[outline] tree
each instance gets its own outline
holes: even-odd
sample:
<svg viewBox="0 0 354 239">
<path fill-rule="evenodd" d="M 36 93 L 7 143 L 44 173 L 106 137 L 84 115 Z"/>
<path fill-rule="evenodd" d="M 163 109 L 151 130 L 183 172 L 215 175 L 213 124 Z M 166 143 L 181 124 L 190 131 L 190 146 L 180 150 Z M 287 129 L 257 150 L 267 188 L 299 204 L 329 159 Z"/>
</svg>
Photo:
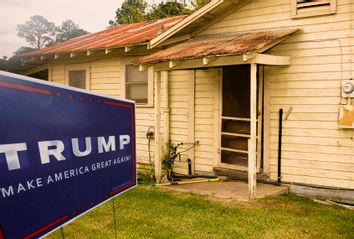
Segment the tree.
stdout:
<svg viewBox="0 0 354 239">
<path fill-rule="evenodd" d="M 194 10 L 196 10 L 200 8 L 209 2 L 211 0 L 195 0 L 191 2 L 192 5 Z"/>
<path fill-rule="evenodd" d="M 15 72 L 19 69 L 22 68 L 23 62 L 22 64 L 20 55 L 25 53 L 28 52 L 35 50 L 35 48 L 27 47 L 20 47 L 20 48 L 16 50 L 10 58 L 3 56 L 3 59 L 0 59 L 0 70 L 10 71 L 11 72 Z"/>
<path fill-rule="evenodd" d="M 118 8 L 115 13 L 115 20 L 110 20 L 109 23 L 111 25 L 130 24 L 129 23 L 146 21 L 147 20 L 152 20 L 167 17 L 189 14 L 198 9 L 210 0 L 191 0 L 191 4 L 182 3 L 177 1 L 171 2 L 162 2 L 158 4 L 154 4 L 150 6 L 145 0 L 125 0 L 121 6 L 121 8 Z"/>
<path fill-rule="evenodd" d="M 8 68 L 8 61 L 6 56 L 3 56 L 2 60 L 1 58 L 0 61 L 0 70 L 7 70 Z"/>
<path fill-rule="evenodd" d="M 54 23 L 50 22 L 45 18 L 41 16 L 37 15 L 31 17 L 29 21 L 28 20 L 25 24 L 21 24 L 17 25 L 17 35 L 22 38 L 25 38 L 26 42 L 27 42 L 32 46 L 37 49 L 40 49 L 48 45 L 53 43 L 54 38 L 58 30 Z"/>
<path fill-rule="evenodd" d="M 90 33 L 85 30 L 80 28 L 78 24 L 77 24 L 71 20 L 67 20 L 63 22 L 56 37 L 56 42 L 62 42 L 70 39 L 76 37 Z"/>
<path fill-rule="evenodd" d="M 177 2 L 162 2 L 157 5 L 153 5 L 151 10 L 147 15 L 149 20 L 157 19 L 167 17 L 182 15 L 190 14 L 192 11 L 192 9 L 188 8 L 186 4 L 181 3 Z"/>
<path fill-rule="evenodd" d="M 109 23 L 111 25 L 116 25 L 132 23 L 137 22 L 141 22 L 146 20 L 146 16 L 145 13 L 147 6 L 147 4 L 145 0 L 126 0 L 122 3 L 121 8 L 116 9 L 115 16 L 115 20 L 110 20 Z"/>
</svg>

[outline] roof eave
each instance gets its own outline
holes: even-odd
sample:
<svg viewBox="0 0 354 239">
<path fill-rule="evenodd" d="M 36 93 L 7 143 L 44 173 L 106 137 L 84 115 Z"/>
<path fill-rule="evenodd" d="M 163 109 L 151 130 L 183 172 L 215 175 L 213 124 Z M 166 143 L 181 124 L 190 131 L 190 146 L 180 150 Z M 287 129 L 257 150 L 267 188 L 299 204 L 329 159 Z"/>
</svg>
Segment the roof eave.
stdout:
<svg viewBox="0 0 354 239">
<path fill-rule="evenodd" d="M 39 60 L 44 63 L 47 61 L 54 60 L 61 58 L 64 56 L 68 56 L 69 58 L 73 58 L 79 55 L 83 56 L 83 54 L 88 57 L 98 52 L 104 52 L 104 55 L 107 55 L 117 50 L 124 49 L 124 51 L 123 52 L 128 54 L 137 48 L 146 46 L 146 50 L 148 50 L 148 42 L 144 42 L 144 43 L 131 44 L 127 45 L 116 46 L 112 46 L 101 48 L 91 48 L 86 50 L 74 51 L 76 50 L 70 51 L 66 51 L 54 53 L 44 53 L 40 54 L 22 55 L 21 58 L 33 61 Z"/>
<path fill-rule="evenodd" d="M 183 19 L 175 25 L 163 33 L 154 38 L 150 40 L 149 47 L 149 48 L 153 48 L 159 45 L 163 42 L 168 39 L 177 32 L 184 28 L 196 20 L 200 18 L 212 10 L 216 8 L 226 1 L 224 0 L 211 0 L 211 1 L 190 15 Z"/>
<path fill-rule="evenodd" d="M 163 62 L 185 60 L 189 60 L 203 58 L 213 58 L 218 57 L 229 56 L 242 55 L 244 61 L 247 61 L 255 56 L 259 54 L 264 53 L 275 46 L 279 44 L 287 39 L 295 33 L 299 31 L 298 29 L 290 29 L 285 33 L 284 33 L 276 39 L 273 40 L 262 47 L 256 49 L 238 53 L 234 52 L 226 53 L 220 55 L 220 52 L 212 55 L 210 51 L 205 52 L 205 54 L 200 54 L 196 56 L 190 56 L 178 58 L 173 52 L 171 58 L 171 53 L 168 54 L 167 57 L 160 54 L 160 56 L 154 56 L 159 53 L 150 55 L 136 61 L 137 64 L 155 64 Z M 184 45 L 188 44 L 188 41 L 180 44 Z M 184 51 L 189 51 L 188 49 Z"/>
<path fill-rule="evenodd" d="M 287 66 L 291 64 L 291 56 L 280 56 L 258 53 L 256 53 L 250 57 L 246 54 L 236 55 L 228 55 L 214 56 L 202 57 L 190 59 L 183 59 L 157 62 L 152 64 L 150 63 L 143 63 L 139 65 L 143 67 L 153 65 L 155 71 L 176 70 L 181 70 L 214 67 L 218 67 L 231 65 L 256 64 L 274 66 Z"/>
</svg>

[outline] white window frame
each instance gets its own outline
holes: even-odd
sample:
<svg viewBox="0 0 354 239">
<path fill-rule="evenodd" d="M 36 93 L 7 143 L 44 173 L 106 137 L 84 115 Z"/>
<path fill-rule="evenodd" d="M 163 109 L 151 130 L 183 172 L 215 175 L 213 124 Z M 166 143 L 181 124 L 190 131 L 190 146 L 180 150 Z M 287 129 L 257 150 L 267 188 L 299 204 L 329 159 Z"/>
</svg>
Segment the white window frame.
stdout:
<svg viewBox="0 0 354 239">
<path fill-rule="evenodd" d="M 64 84 L 68 86 L 69 86 L 69 72 L 72 71 L 76 71 L 85 70 L 86 72 L 85 90 L 90 90 L 91 87 L 90 82 L 90 64 L 88 63 L 86 64 L 80 64 L 66 65 L 65 68 L 65 77 Z"/>
<path fill-rule="evenodd" d="M 148 96 L 147 103 L 138 103 L 137 102 L 136 107 L 139 108 L 153 107 L 153 95 L 154 97 L 153 88 L 153 81 L 154 75 L 153 68 L 152 66 L 147 68 L 147 72 L 148 78 L 147 82 L 148 84 Z M 126 98 L 126 66 L 128 65 L 132 65 L 133 63 L 133 59 L 129 58 L 121 62 L 122 65 L 121 70 L 121 94 L 120 94 L 122 98 Z"/>
<path fill-rule="evenodd" d="M 297 0 L 291 0 L 291 18 L 295 19 L 297 18 L 301 18 L 318 16 L 334 14 L 336 13 L 336 4 L 337 6 L 336 0 L 323 0 L 323 1 L 328 3 L 329 5 L 329 10 L 323 11 L 319 10 L 318 6 L 314 5 L 316 4 L 315 2 L 312 6 L 310 2 L 309 4 L 309 8 L 313 8 L 313 12 L 312 10 L 307 12 L 298 12 L 298 4 Z"/>
</svg>

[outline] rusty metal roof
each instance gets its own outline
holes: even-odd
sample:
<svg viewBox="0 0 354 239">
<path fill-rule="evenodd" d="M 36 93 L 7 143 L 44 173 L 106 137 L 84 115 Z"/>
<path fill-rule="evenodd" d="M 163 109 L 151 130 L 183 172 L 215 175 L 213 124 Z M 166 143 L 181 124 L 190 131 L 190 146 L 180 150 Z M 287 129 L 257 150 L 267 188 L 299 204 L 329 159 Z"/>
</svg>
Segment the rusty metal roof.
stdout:
<svg viewBox="0 0 354 239">
<path fill-rule="evenodd" d="M 105 30 L 95 33 L 85 35 L 68 40 L 48 47 L 23 54 L 22 56 L 33 56 L 53 54 L 58 54 L 74 52 L 78 52 L 90 50 L 110 48 L 114 48 L 139 44 L 146 43 L 153 38 L 170 28 L 186 16 L 174 16 L 176 17 L 171 17 L 144 22 L 120 25 L 110 27 Z"/>
<path fill-rule="evenodd" d="M 256 32 L 248 32 L 228 34 L 220 34 L 208 36 L 198 37 L 188 41 L 169 48 L 164 50 L 159 51 L 150 55 L 142 57 L 136 62 L 137 64 L 152 63 L 174 60 L 183 60 L 214 56 L 239 55 L 252 52 L 261 52 L 267 49 L 267 46 L 271 46 L 280 41 L 285 40 L 287 36 L 289 36 L 297 30 L 291 29 L 284 30 L 280 30 Z"/>
</svg>

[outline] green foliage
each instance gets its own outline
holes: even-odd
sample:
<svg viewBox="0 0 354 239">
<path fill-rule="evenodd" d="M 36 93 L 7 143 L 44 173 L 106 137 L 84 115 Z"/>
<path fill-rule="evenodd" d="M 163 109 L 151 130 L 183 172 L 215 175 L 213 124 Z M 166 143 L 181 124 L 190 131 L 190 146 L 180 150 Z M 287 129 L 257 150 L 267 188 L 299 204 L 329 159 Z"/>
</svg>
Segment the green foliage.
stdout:
<svg viewBox="0 0 354 239">
<path fill-rule="evenodd" d="M 70 39 L 76 37 L 90 33 L 85 30 L 80 28 L 78 24 L 77 24 L 71 20 L 67 20 L 63 22 L 60 28 L 56 37 L 56 42 L 62 42 Z"/>
<path fill-rule="evenodd" d="M 174 162 L 177 156 L 178 156 L 177 151 L 177 147 L 179 146 L 174 144 L 169 140 L 166 144 L 165 154 L 163 156 L 162 163 L 161 161 L 162 169 L 163 170 L 165 175 L 167 176 L 168 180 L 172 180 L 173 176 L 173 168 Z"/>
<path fill-rule="evenodd" d="M 209 0 L 193 0 L 195 1 L 191 1 L 193 2 L 191 3 L 194 9 L 196 10 L 200 8 L 209 2 L 211 1 Z"/>
<path fill-rule="evenodd" d="M 5 57 L 2 57 L 4 58 L 0 60 L 0 70 L 3 70 L 11 72 L 15 72 L 22 67 L 22 63 L 21 60 L 20 55 L 25 53 L 28 52 L 35 50 L 34 48 L 28 47 L 20 47 L 20 48 L 16 50 L 13 54 L 13 56 L 9 58 Z"/>
<path fill-rule="evenodd" d="M 108 24 L 113 25 L 127 24 L 131 23 L 157 19 L 174 16 L 190 14 L 195 10 L 199 8 L 209 1 L 207 0 L 193 0 L 190 5 L 184 3 L 178 2 L 166 2 L 162 1 L 158 4 L 149 5 L 146 0 L 125 0 L 121 6 L 121 7 L 116 10 L 115 15 L 115 20 L 110 20 Z"/>
<path fill-rule="evenodd" d="M 8 61 L 5 56 L 4 58 L 0 59 L 0 70 L 5 70 L 6 71 L 8 67 Z"/>
<path fill-rule="evenodd" d="M 151 11 L 147 14 L 147 18 L 150 20 L 168 17 L 182 15 L 190 14 L 192 11 L 192 9 L 188 8 L 186 4 L 181 3 L 177 2 L 162 2 L 157 5 L 153 5 Z"/>
<path fill-rule="evenodd" d="M 146 20 L 145 13 L 147 6 L 147 4 L 145 0 L 126 0 L 122 3 L 121 8 L 116 9 L 115 16 L 115 20 L 110 20 L 109 23 L 110 25 L 114 25 L 127 24 L 137 22 L 141 22 Z"/>
<path fill-rule="evenodd" d="M 25 38 L 26 42 L 28 42 L 32 47 L 36 49 L 40 49 L 53 43 L 54 41 L 53 40 L 58 30 L 54 23 L 50 22 L 45 18 L 44 17 L 39 15 L 36 15 L 31 17 L 29 21 L 28 20 L 25 24 L 21 24 L 17 25 L 17 35 L 22 38 Z"/>
</svg>

